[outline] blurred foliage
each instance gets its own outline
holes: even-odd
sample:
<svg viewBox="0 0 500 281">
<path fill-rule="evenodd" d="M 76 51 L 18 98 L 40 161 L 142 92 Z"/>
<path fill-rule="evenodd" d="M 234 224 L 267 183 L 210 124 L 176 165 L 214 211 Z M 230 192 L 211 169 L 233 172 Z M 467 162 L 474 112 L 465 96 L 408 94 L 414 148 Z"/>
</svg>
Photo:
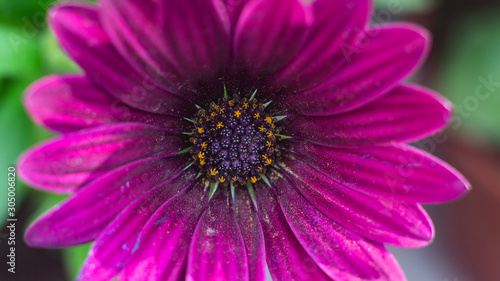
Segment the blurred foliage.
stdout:
<svg viewBox="0 0 500 281">
<path fill-rule="evenodd" d="M 53 73 L 76 72 L 80 72 L 79 67 L 64 54 L 61 50 L 55 38 L 52 33 L 47 30 L 41 35 L 40 42 L 40 47 L 44 56 L 42 56 L 42 66 L 45 73 Z"/>
<path fill-rule="evenodd" d="M 36 36 L 27 37 L 23 37 L 19 28 L 0 25 L 0 77 L 4 78 L 7 77 L 14 77 L 17 79 L 27 79 L 35 77 L 40 73 L 40 58 L 39 43 Z"/>
<path fill-rule="evenodd" d="M 375 4 L 378 9 L 385 9 L 387 8 L 394 9 L 392 8 L 401 9 L 403 13 L 418 13 L 423 12 L 428 10 L 435 5 L 438 0 L 375 0 Z"/>
<path fill-rule="evenodd" d="M 0 120 L 3 120 L 0 124 L 0 147 L 2 147 L 2 155 L 0 159 L 0 166 L 5 168 L 16 163 L 18 156 L 30 146 L 54 135 L 53 134 L 33 124 L 27 115 L 22 105 L 22 96 L 27 86 L 39 78 L 52 73 L 71 72 L 79 72 L 78 68 L 60 49 L 52 33 L 48 31 L 45 16 L 48 8 L 55 0 L 36 0 L 6 1 L 0 0 Z M 32 215 L 32 220 L 63 200 L 66 196 L 43 193 L 31 189 L 27 189 L 21 181 L 17 181 L 16 196 L 16 204 L 18 211 L 26 195 L 31 195 L 39 209 Z M 81 246 L 64 250 L 68 276 L 74 278 L 86 254 L 89 246 Z M 3 206 L 0 210 L 0 220 L 4 221 L 8 211 Z M 6 173 L 0 173 L 0 182 L 7 182 Z M 0 202 L 6 202 L 7 194 L 2 192 L 0 196 Z"/>
<path fill-rule="evenodd" d="M 47 9 L 55 0 L 2 0 L 0 3 L 0 23 L 10 25 L 21 26 L 26 27 L 25 31 L 33 27 L 38 28 L 36 29 L 42 28 L 45 24 L 43 23 Z"/>
<path fill-rule="evenodd" d="M 474 15 L 459 19 L 459 24 L 454 26 L 454 31 L 447 47 L 447 52 L 444 57 L 443 76 L 440 80 L 442 92 L 455 103 L 455 127 L 462 127 L 469 132 L 486 137 L 500 145 L 500 34 L 498 28 L 500 24 L 500 10 L 479 11 Z"/>
<path fill-rule="evenodd" d="M 63 252 L 64 260 L 65 265 L 66 263 L 66 272 L 70 279 L 70 280 L 74 280 L 79 272 L 80 268 L 88 253 L 91 246 L 91 242 L 87 244 L 85 244 L 65 249 Z"/>
</svg>

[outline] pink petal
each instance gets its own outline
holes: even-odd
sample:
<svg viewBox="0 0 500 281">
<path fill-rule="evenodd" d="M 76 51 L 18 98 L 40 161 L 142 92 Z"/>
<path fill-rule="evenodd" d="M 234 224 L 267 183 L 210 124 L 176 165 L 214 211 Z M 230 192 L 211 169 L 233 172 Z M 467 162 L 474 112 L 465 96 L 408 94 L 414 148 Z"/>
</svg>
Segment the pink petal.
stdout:
<svg viewBox="0 0 500 281">
<path fill-rule="evenodd" d="M 115 170 L 91 183 L 85 187 L 79 192 L 51 210 L 27 229 L 25 239 L 29 245 L 41 247 L 65 247 L 88 242 L 96 238 L 102 231 L 124 208 L 149 189 L 166 180 L 172 175 L 181 172 L 184 160 L 177 157 L 172 159 L 158 158 L 152 158 L 140 160 Z"/>
<path fill-rule="evenodd" d="M 391 25 L 367 31 L 364 37 L 350 51 L 345 53 L 344 59 L 349 63 L 328 81 L 317 87 L 287 97 L 287 106 L 304 115 L 321 116 L 337 114 L 356 109 L 378 98 L 387 93 L 411 73 L 423 60 L 429 49 L 429 35 L 427 31 L 419 27 L 410 25 Z"/>
<path fill-rule="evenodd" d="M 278 176 L 274 183 L 278 193 L 277 199 L 292 230 L 300 243 L 317 264 L 334 280 L 386 280 L 401 281 L 406 279 L 393 256 L 380 244 L 372 242 L 341 226 L 326 216 L 313 206 L 294 188 L 290 186 L 290 182 Z"/>
<path fill-rule="evenodd" d="M 60 43 L 65 50 L 83 69 L 91 80 L 119 100 L 132 107 L 150 112 L 180 116 L 195 110 L 192 105 L 185 100 L 163 88 L 163 84 L 156 81 L 151 77 L 135 71 L 136 67 L 127 62 L 116 50 L 107 34 L 103 29 L 99 20 L 97 10 L 92 4 L 64 4 L 52 9 L 50 13 L 50 23 Z"/>
<path fill-rule="evenodd" d="M 108 124 L 131 121 L 136 122 L 149 123 L 169 129 L 170 131 L 180 133 L 184 125 L 181 118 L 171 116 L 154 114 L 138 110 L 130 107 L 107 94 L 90 82 L 87 77 L 72 75 L 67 75 L 63 76 L 49 76 L 38 81 L 28 89 L 27 93 L 24 99 L 25 106 L 33 119 L 37 123 L 59 132 L 66 133 L 82 129 L 95 127 Z"/>
<path fill-rule="evenodd" d="M 289 179 L 288 184 L 295 187 L 317 208 L 330 218 L 339 224 L 369 239 L 385 244 L 401 247 L 420 247 L 428 245 L 432 239 L 434 230 L 431 220 L 421 206 L 414 204 L 408 204 L 386 200 L 366 195 L 348 188 L 331 179 L 296 157 L 286 157 L 281 165 L 284 173 Z M 290 187 L 284 186 L 283 193 Z"/>
<path fill-rule="evenodd" d="M 457 171 L 442 161 L 413 147 L 401 144 L 378 147 L 367 147 L 355 149 L 335 149 L 311 144 L 299 143 L 294 143 L 291 149 L 308 164 L 339 184 L 366 194 L 389 200 L 401 201 L 408 203 L 437 203 L 455 199 L 465 194 L 470 186 L 466 179 Z"/>
<path fill-rule="evenodd" d="M 166 55 L 171 62 L 179 67 L 186 77 L 190 77 L 199 80 L 206 80 L 218 78 L 222 71 L 229 57 L 230 41 L 229 31 L 230 25 L 228 14 L 221 0 L 199 0 L 194 3 L 183 0 L 165 0 L 158 3 L 159 19 L 162 30 L 162 37 L 164 40 L 164 47 L 167 53 Z"/>
<path fill-rule="evenodd" d="M 93 245 L 76 281 L 107 281 L 111 280 L 120 272 L 135 246 L 140 234 L 147 222 L 156 210 L 173 197 L 180 192 L 185 189 L 190 188 L 196 183 L 193 180 L 195 173 L 184 172 L 181 177 L 173 178 L 157 186 L 146 193 L 128 207 L 112 222 L 104 229 Z"/>
<path fill-rule="evenodd" d="M 227 11 L 231 25 L 231 30 L 233 34 L 234 32 L 235 26 L 236 26 L 239 19 L 241 13 L 246 4 L 252 0 L 223 0 L 224 3 L 227 10 Z"/>
<path fill-rule="evenodd" d="M 264 237 L 261 224 L 257 214 L 253 206 L 252 200 L 248 192 L 243 189 L 239 188 L 235 190 L 235 196 L 236 216 L 239 228 L 241 232 L 245 246 L 247 258 L 249 275 L 249 280 L 256 281 L 266 281 L 266 259 Z"/>
<path fill-rule="evenodd" d="M 122 272 L 119 275 L 119 280 L 164 281 L 179 280 L 183 277 L 185 272 L 190 242 L 196 226 L 199 219 L 208 206 L 207 192 L 204 191 L 204 187 L 200 185 L 196 185 L 189 189 L 186 189 L 170 200 L 157 210 L 150 219 L 138 239 L 131 256 L 127 261 Z"/>
<path fill-rule="evenodd" d="M 210 206 L 201 217 L 192 238 L 189 255 L 187 269 L 186 280 L 211 280 L 215 281 L 244 280 L 249 280 L 249 272 L 246 252 L 243 238 L 239 229 L 234 211 L 234 206 L 228 202 L 230 197 L 228 190 L 222 191 L 212 199 Z"/>
<path fill-rule="evenodd" d="M 164 45 L 162 31 L 158 18 L 159 6 L 155 1 L 149 0 L 138 1 L 128 0 L 103 0 L 101 3 L 102 7 L 99 11 L 102 24 L 113 43 L 130 65 L 136 66 L 137 71 L 144 75 L 151 76 L 156 81 L 163 84 L 171 91 L 176 92 L 189 78 L 183 77 L 177 66 L 172 63 L 165 55 Z"/>
<path fill-rule="evenodd" d="M 296 91 L 301 90 L 305 90 L 316 86 L 335 75 L 339 68 L 347 63 L 344 56 L 343 47 L 354 44 L 355 40 L 365 28 L 368 21 L 371 10 L 371 1 L 367 0 L 360 0 L 356 1 L 346 0 L 339 0 L 335 1 L 327 0 L 318 0 L 311 3 L 314 14 L 314 22 L 305 44 L 295 60 L 273 76 L 272 83 L 276 85 L 286 85 L 293 87 Z"/>
<path fill-rule="evenodd" d="M 38 145 L 25 152 L 18 161 L 19 173 L 24 181 L 37 188 L 57 193 L 64 193 L 73 192 L 81 186 L 102 175 L 130 162 L 150 156 L 171 156 L 180 151 L 183 145 L 180 138 L 157 126 L 135 123 L 122 123 L 115 125 L 107 126 L 84 130 L 53 139 Z"/>
<path fill-rule="evenodd" d="M 309 27 L 312 21 L 312 13 L 308 7 L 298 0 L 255 0 L 247 4 L 241 13 L 236 31 L 234 44 L 235 60 L 238 65 L 244 68 L 253 75 L 266 74 L 274 71 L 289 62 L 292 58 L 296 56 L 305 41 Z"/>
<path fill-rule="evenodd" d="M 303 248 L 290 228 L 274 195 L 272 194 L 267 186 L 257 185 L 255 189 L 259 208 L 259 219 L 262 224 L 264 235 L 267 255 L 266 257 L 268 266 L 273 280 L 304 280 L 327 281 L 331 280 L 322 270 Z"/>
<path fill-rule="evenodd" d="M 287 128 L 293 136 L 304 138 L 311 142 L 321 145 L 339 147 L 347 147 L 388 143 L 395 141 L 400 142 L 406 142 L 418 140 L 432 135 L 441 129 L 452 119 L 452 106 L 450 102 L 430 90 L 414 86 L 399 86 L 389 94 L 365 106 L 353 111 L 338 115 L 318 117 L 312 116 L 296 116 L 289 119 L 290 124 Z"/>
</svg>

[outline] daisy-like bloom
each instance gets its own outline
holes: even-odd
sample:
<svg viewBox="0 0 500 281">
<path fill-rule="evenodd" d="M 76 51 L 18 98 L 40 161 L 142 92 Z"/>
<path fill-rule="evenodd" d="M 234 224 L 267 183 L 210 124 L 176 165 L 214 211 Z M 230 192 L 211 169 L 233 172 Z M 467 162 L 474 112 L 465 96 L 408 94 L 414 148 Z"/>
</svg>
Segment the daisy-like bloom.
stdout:
<svg viewBox="0 0 500 281">
<path fill-rule="evenodd" d="M 24 102 L 34 121 L 62 134 L 27 151 L 18 162 L 22 179 L 40 190 L 71 195 L 28 228 L 25 240 L 34 247 L 64 247 L 94 241 L 77 280 L 258 280 L 265 280 L 266 263 L 274 280 L 405 280 L 404 274 L 384 245 L 413 248 L 427 245 L 433 238 L 433 225 L 420 204 L 453 200 L 468 191 L 468 182 L 447 164 L 405 143 L 424 138 L 442 129 L 451 118 L 451 104 L 432 90 L 401 83 L 428 53 L 428 34 L 422 28 L 406 24 L 367 27 L 372 4 L 367 0 L 319 0 L 309 3 L 293 0 L 102 0 L 96 5 L 79 3 L 58 5 L 50 11 L 50 24 L 63 48 L 84 71 L 84 75 L 57 75 L 41 79 L 29 89 Z"/>
</svg>

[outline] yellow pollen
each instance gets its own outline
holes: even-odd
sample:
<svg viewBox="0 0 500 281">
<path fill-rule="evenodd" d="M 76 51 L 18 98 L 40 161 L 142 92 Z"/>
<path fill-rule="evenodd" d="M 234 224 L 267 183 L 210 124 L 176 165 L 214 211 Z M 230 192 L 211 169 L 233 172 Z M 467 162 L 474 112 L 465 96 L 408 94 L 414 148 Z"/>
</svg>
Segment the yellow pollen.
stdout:
<svg viewBox="0 0 500 281">
<path fill-rule="evenodd" d="M 262 172 L 263 170 L 262 166 L 259 165 L 257 168 L 259 172 Z"/>
<path fill-rule="evenodd" d="M 198 133 L 201 134 L 205 132 L 203 128 L 197 128 Z"/>
<path fill-rule="evenodd" d="M 219 182 L 223 183 L 225 180 L 226 179 L 222 176 L 218 178 Z"/>
<path fill-rule="evenodd" d="M 266 160 L 269 158 L 265 155 L 262 155 L 262 157 L 265 161 Z"/>
<path fill-rule="evenodd" d="M 202 165 L 202 166 L 206 164 L 204 163 L 206 163 L 204 159 L 200 159 L 200 165 Z"/>
<path fill-rule="evenodd" d="M 203 142 L 202 144 L 201 142 L 201 146 L 202 148 L 206 148 L 207 146 L 207 142 Z"/>
<path fill-rule="evenodd" d="M 222 122 L 218 122 L 217 127 L 219 129 L 223 128 L 224 126 Z"/>
<path fill-rule="evenodd" d="M 272 120 L 269 116 L 265 118 L 265 122 L 269 123 L 270 125 L 272 122 Z"/>
<path fill-rule="evenodd" d="M 222 108 L 219 110 L 219 114 L 224 114 L 225 113 L 225 109 L 223 108 Z"/>
<path fill-rule="evenodd" d="M 248 107 L 248 103 L 246 102 L 242 105 L 243 109 L 247 109 Z"/>
<path fill-rule="evenodd" d="M 216 176 L 218 173 L 217 169 L 213 168 L 215 169 L 210 169 L 210 175 L 212 176 Z"/>
<path fill-rule="evenodd" d="M 242 113 L 238 110 L 234 112 L 234 116 L 238 118 L 240 118 L 241 114 Z"/>
<path fill-rule="evenodd" d="M 272 137 L 273 135 L 274 134 L 270 131 L 269 130 L 266 134 L 267 137 Z"/>
<path fill-rule="evenodd" d="M 271 147 L 272 145 L 273 144 L 269 141 L 267 141 L 266 144 L 266 146 Z"/>
<path fill-rule="evenodd" d="M 232 107 L 234 106 L 234 101 L 233 100 L 229 100 L 228 103 L 229 106 Z"/>
<path fill-rule="evenodd" d="M 250 179 L 252 183 L 256 183 L 257 181 L 257 177 L 254 176 L 250 178 Z"/>
<path fill-rule="evenodd" d="M 213 111 L 211 114 L 212 117 L 215 117 L 216 115 L 215 111 L 214 113 Z"/>
<path fill-rule="evenodd" d="M 260 126 L 259 129 L 260 132 L 262 132 L 266 130 L 263 126 Z"/>
<path fill-rule="evenodd" d="M 265 162 L 266 165 L 271 165 L 272 161 L 271 159 L 266 159 Z"/>
<path fill-rule="evenodd" d="M 257 114 L 253 114 L 255 115 L 253 116 L 255 119 L 259 119 L 260 118 L 260 114 L 259 113 L 255 113 Z"/>
<path fill-rule="evenodd" d="M 200 159 L 204 159 L 205 153 L 201 152 L 200 153 L 199 151 L 198 156 Z"/>
</svg>

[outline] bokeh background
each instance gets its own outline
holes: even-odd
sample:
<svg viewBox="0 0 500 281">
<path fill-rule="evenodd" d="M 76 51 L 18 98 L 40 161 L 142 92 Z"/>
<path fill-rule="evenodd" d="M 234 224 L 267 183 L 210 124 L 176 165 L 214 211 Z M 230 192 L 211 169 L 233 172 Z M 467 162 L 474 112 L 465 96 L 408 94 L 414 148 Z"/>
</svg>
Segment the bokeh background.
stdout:
<svg viewBox="0 0 500 281">
<path fill-rule="evenodd" d="M 376 0 L 374 23 L 383 23 L 395 21 L 408 21 L 420 24 L 429 29 L 434 37 L 433 49 L 429 59 L 412 81 L 438 90 L 451 100 L 456 108 L 455 119 L 446 131 L 434 137 L 414 144 L 441 157 L 461 171 L 472 183 L 473 191 L 463 199 L 445 205 L 425 206 L 436 224 L 436 237 L 432 246 L 415 250 L 391 248 L 411 281 L 500 281 L 500 1 L 490 0 Z M 49 74 L 64 72 L 79 72 L 78 67 L 65 57 L 46 25 L 45 14 L 55 0 L 0 0 L 0 167 L 5 170 L 0 172 L 0 182 L 6 190 L 6 170 L 9 165 L 14 164 L 20 153 L 28 147 L 53 135 L 34 125 L 27 116 L 21 103 L 23 91 L 32 81 Z M 29 188 L 18 181 L 16 198 L 18 223 L 17 232 L 16 275 L 7 272 L 7 230 L 5 226 L 7 192 L 0 190 L 0 281 L 21 280 L 58 281 L 73 280 L 87 252 L 89 244 L 62 250 L 29 249 L 23 242 L 23 234 L 29 222 L 65 197 L 42 193 Z"/>
</svg>

